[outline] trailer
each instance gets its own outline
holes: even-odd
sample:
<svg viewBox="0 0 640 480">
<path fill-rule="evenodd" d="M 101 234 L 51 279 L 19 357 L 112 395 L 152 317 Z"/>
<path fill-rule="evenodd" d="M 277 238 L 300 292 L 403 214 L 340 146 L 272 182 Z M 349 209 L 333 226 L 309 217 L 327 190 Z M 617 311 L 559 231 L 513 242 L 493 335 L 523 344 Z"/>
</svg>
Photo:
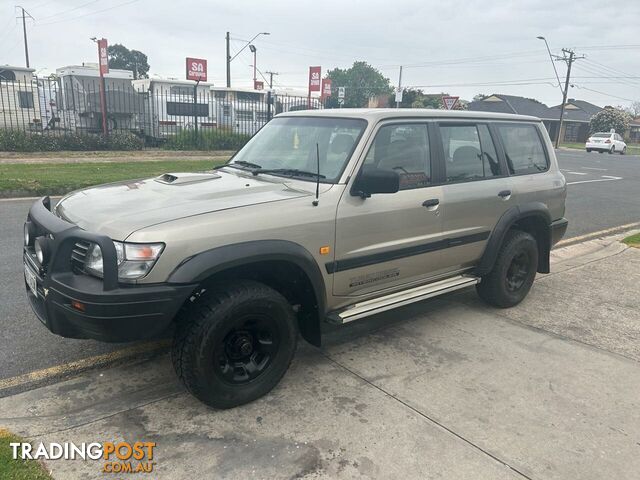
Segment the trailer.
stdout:
<svg viewBox="0 0 640 480">
<path fill-rule="evenodd" d="M 163 139 L 186 130 L 194 130 L 196 126 L 204 131 L 217 128 L 217 109 L 215 100 L 210 89 L 213 85 L 209 83 L 200 83 L 196 86 L 194 82 L 172 79 L 159 79 L 153 78 L 136 80 L 132 82 L 134 89 L 145 97 L 145 121 L 142 127 L 146 136 L 156 139 Z"/>
<path fill-rule="evenodd" d="M 4 65 L 0 67 L 0 128 L 9 129 L 17 129 L 31 131 L 42 131 L 42 121 L 38 98 L 38 89 L 34 75 L 34 69 Z"/>
<path fill-rule="evenodd" d="M 255 134 L 269 119 L 269 107 L 267 101 L 267 92 L 263 90 L 243 89 L 220 87 L 211 87 L 214 97 L 217 102 L 217 115 L 219 128 L 224 128 L 235 133 L 250 135 Z"/>
<path fill-rule="evenodd" d="M 100 95 L 100 78 L 98 65 L 85 63 L 81 65 L 74 65 L 58 68 L 56 74 L 59 84 L 57 88 L 58 92 L 56 105 L 63 124 L 66 129 L 77 132 L 99 133 L 103 130 L 102 121 L 102 109 Z M 143 120 L 145 116 L 145 97 L 135 90 L 132 84 L 133 72 L 128 70 L 110 69 L 109 73 L 104 76 L 107 126 L 109 130 L 128 130 L 134 132 L 141 132 Z"/>
</svg>

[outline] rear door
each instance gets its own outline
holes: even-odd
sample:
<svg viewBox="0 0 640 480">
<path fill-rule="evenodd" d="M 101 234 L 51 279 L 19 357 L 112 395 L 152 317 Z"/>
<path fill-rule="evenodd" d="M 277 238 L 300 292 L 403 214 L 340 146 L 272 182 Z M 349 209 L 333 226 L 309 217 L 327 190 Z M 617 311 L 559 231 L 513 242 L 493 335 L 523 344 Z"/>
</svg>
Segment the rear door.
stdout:
<svg viewBox="0 0 640 480">
<path fill-rule="evenodd" d="M 504 161 L 499 154 L 494 132 L 490 124 L 483 122 L 439 122 L 438 127 L 438 140 L 440 148 L 440 159 L 443 166 L 443 201 L 442 206 L 443 234 L 448 243 L 442 252 L 444 265 L 451 272 L 465 269 L 472 266 L 483 254 L 489 235 L 504 212 L 513 205 L 511 181 L 507 174 Z"/>
<path fill-rule="evenodd" d="M 562 175 L 557 171 L 551 171 L 551 154 L 544 145 L 551 148 L 550 143 L 545 140 L 544 127 L 540 124 L 519 122 L 500 122 L 495 124 L 495 129 L 504 151 L 513 187 L 513 200 L 520 206 L 529 203 L 540 202 L 546 205 L 550 212 L 564 212 L 564 200 L 566 192 Z"/>
<path fill-rule="evenodd" d="M 351 296 L 362 295 L 414 282 L 419 282 L 437 274 L 442 267 L 439 246 L 442 238 L 440 210 L 442 187 L 433 185 L 432 164 L 432 146 L 428 133 L 428 122 L 412 121 L 394 121 L 378 126 L 361 168 L 395 170 L 400 175 L 400 191 L 392 194 L 375 194 L 365 199 L 345 192 L 338 206 L 336 228 L 335 261 L 327 266 L 334 275 L 333 293 L 337 296 Z"/>
</svg>

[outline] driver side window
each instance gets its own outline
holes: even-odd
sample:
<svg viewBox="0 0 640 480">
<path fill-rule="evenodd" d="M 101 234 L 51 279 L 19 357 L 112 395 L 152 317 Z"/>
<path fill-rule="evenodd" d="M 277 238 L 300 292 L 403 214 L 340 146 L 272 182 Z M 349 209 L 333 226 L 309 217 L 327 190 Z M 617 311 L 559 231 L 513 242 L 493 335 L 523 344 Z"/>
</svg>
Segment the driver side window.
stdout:
<svg viewBox="0 0 640 480">
<path fill-rule="evenodd" d="M 400 190 L 404 190 L 428 186 L 431 182 L 431 171 L 427 125 L 415 123 L 386 125 L 380 128 L 370 149 L 366 156 L 363 168 L 385 170 L 394 170 L 400 175 Z"/>
</svg>

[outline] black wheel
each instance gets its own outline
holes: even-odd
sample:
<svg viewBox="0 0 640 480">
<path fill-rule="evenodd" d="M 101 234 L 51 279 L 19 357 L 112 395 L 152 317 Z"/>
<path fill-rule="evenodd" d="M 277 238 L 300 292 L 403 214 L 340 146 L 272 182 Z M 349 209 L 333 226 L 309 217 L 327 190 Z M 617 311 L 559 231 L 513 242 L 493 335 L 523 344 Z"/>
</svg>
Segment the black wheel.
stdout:
<svg viewBox="0 0 640 480">
<path fill-rule="evenodd" d="M 536 274 L 538 261 L 538 250 L 537 243 L 534 237 L 528 233 L 516 230 L 511 230 L 507 234 L 491 272 L 483 277 L 476 287 L 479 296 L 486 302 L 497 307 L 506 308 L 516 305 L 522 301 L 530 290 Z"/>
<path fill-rule="evenodd" d="M 625 155 L 626 153 L 626 146 L 624 147 L 623 148 L 620 153 L 621 155 Z"/>
<path fill-rule="evenodd" d="M 297 341 L 297 324 L 292 307 L 280 293 L 261 283 L 242 280 L 214 287 L 204 292 L 196 301 L 181 312 L 171 354 L 173 365 L 178 376 L 193 395 L 206 404 L 216 408 L 230 408 L 250 402 L 264 395 L 276 386 L 288 368 L 295 352 Z"/>
<path fill-rule="evenodd" d="M 611 154 L 615 153 L 615 146 L 612 146 L 610 150 L 609 149 L 608 153 Z"/>
<path fill-rule="evenodd" d="M 588 153 L 591 153 L 592 150 L 590 149 L 586 149 L 587 154 Z"/>
</svg>

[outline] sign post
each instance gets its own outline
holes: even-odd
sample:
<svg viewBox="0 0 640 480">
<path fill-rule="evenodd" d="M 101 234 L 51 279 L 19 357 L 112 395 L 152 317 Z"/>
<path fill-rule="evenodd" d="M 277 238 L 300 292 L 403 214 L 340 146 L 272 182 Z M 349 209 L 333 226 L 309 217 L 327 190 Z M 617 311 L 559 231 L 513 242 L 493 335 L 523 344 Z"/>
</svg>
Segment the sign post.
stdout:
<svg viewBox="0 0 640 480">
<path fill-rule="evenodd" d="M 330 78 L 323 78 L 322 81 L 321 97 L 324 102 L 327 98 L 331 96 L 332 90 L 332 83 Z"/>
<path fill-rule="evenodd" d="M 104 75 L 109 73 L 108 58 L 108 44 L 106 39 L 103 38 L 97 41 L 99 58 L 99 74 L 100 78 L 99 82 L 100 92 L 100 100 L 102 123 L 102 131 L 104 136 L 108 136 L 106 94 L 106 88 Z"/>
<path fill-rule="evenodd" d="M 309 73 L 308 96 L 308 108 L 311 109 L 311 92 L 319 92 L 321 89 L 321 66 L 313 66 L 309 68 Z"/>
<path fill-rule="evenodd" d="M 187 80 L 195 80 L 193 103 L 194 127 L 194 131 L 196 142 L 198 138 L 198 122 L 197 99 L 197 91 L 200 81 L 207 82 L 207 60 L 189 57 L 186 57 L 186 76 Z"/>
<path fill-rule="evenodd" d="M 459 96 L 444 96 L 443 95 L 442 100 L 444 106 L 447 110 L 451 110 L 455 107 L 458 102 L 459 98 Z"/>
<path fill-rule="evenodd" d="M 338 87 L 338 101 L 341 109 L 343 105 L 345 97 L 345 87 Z"/>
</svg>

